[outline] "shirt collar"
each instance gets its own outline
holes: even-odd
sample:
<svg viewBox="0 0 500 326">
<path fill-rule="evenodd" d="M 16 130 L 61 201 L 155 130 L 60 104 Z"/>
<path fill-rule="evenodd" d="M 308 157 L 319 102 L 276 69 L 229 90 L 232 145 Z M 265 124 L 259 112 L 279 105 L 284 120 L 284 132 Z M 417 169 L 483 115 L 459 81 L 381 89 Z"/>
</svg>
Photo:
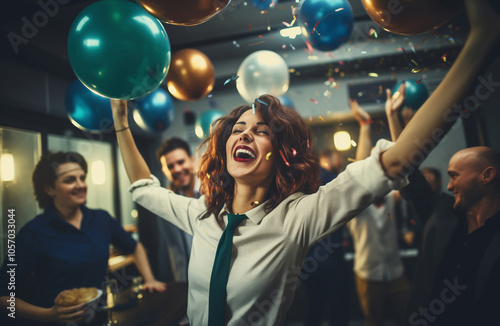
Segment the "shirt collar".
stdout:
<svg viewBox="0 0 500 326">
<path fill-rule="evenodd" d="M 244 213 L 248 218 L 250 220 L 255 224 L 260 224 L 262 220 L 268 213 L 265 209 L 266 205 L 269 201 L 269 199 L 261 204 Z M 303 194 L 301 193 L 294 193 L 285 199 L 281 204 L 282 204 L 286 201 L 292 200 L 297 198 L 301 196 Z M 226 209 L 225 203 L 218 217 L 222 219 L 228 212 Z"/>
<path fill-rule="evenodd" d="M 71 226 L 70 224 L 58 216 L 56 212 L 55 206 L 52 203 L 50 206 L 46 208 L 44 215 L 44 218 L 47 224 L 55 223 L 59 223 L 66 226 Z M 82 211 L 82 225 L 81 229 L 83 228 L 85 219 L 86 219 L 88 209 L 87 209 L 85 205 L 81 205 L 80 207 Z"/>
</svg>

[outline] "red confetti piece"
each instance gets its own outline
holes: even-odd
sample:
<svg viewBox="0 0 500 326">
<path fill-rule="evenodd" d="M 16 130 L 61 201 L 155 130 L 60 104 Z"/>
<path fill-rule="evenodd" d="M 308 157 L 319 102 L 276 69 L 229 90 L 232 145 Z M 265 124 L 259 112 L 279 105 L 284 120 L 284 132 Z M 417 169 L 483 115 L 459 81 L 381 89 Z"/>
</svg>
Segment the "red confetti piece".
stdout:
<svg viewBox="0 0 500 326">
<path fill-rule="evenodd" d="M 422 80 L 423 79 L 420 79 L 416 81 L 415 84 L 419 84 Z"/>
<path fill-rule="evenodd" d="M 426 36 L 417 46 L 416 49 L 419 49 L 422 45 L 429 37 L 430 36 Z"/>
<path fill-rule="evenodd" d="M 310 41 L 306 41 L 306 44 L 310 53 L 314 52 L 313 51 L 313 49 L 310 43 Z"/>
<path fill-rule="evenodd" d="M 263 38 L 263 36 L 262 35 L 258 35 L 259 38 Z"/>
<path fill-rule="evenodd" d="M 319 104 L 317 103 L 319 102 L 314 99 L 310 98 L 310 101 L 316 104 Z"/>
<path fill-rule="evenodd" d="M 261 41 L 259 42 L 250 44 L 247 46 L 251 46 L 263 43 L 266 41 Z"/>
<path fill-rule="evenodd" d="M 447 60 L 446 56 L 447 58 L 447 53 L 445 54 L 441 57 L 441 61 L 442 59 L 445 63 Z"/>
<path fill-rule="evenodd" d="M 297 153 L 295 149 L 293 147 L 292 150 L 293 156 L 296 156 Z"/>
<path fill-rule="evenodd" d="M 307 147 L 310 148 L 309 140 L 307 140 Z"/>
<path fill-rule="evenodd" d="M 432 32 L 436 37 L 439 36 L 439 35 L 434 29 Z"/>
<path fill-rule="evenodd" d="M 313 34 L 316 29 L 317 25 L 318 27 L 319 21 L 317 21 L 314 27 L 313 28 L 313 29 L 310 34 L 311 36 Z"/>
<path fill-rule="evenodd" d="M 341 65 L 344 65 L 344 62 L 343 61 L 339 61 L 340 66 Z"/>
<path fill-rule="evenodd" d="M 281 156 L 283 160 L 287 166 L 290 166 L 289 162 L 287 161 L 281 149 L 279 151 Z"/>
<path fill-rule="evenodd" d="M 249 23 L 249 31 L 253 30 L 252 29 L 252 25 L 253 24 Z"/>
</svg>

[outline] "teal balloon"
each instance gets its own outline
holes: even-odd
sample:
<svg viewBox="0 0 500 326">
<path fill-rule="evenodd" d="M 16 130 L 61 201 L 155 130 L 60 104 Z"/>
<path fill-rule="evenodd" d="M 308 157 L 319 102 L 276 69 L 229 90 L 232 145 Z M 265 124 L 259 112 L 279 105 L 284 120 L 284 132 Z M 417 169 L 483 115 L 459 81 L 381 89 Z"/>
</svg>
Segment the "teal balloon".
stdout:
<svg viewBox="0 0 500 326">
<path fill-rule="evenodd" d="M 283 96 L 279 96 L 278 98 L 283 105 L 291 109 L 294 109 L 295 111 L 295 106 L 293 102 L 289 97 L 282 95 Z"/>
<path fill-rule="evenodd" d="M 211 124 L 219 118 L 224 116 L 226 115 L 222 112 L 217 110 L 209 110 L 199 115 L 195 123 L 195 132 L 198 138 L 203 139 L 204 139 L 209 136 Z"/>
<path fill-rule="evenodd" d="M 117 99 L 132 99 L 141 97 L 155 90 L 162 82 L 166 76 L 170 64 L 171 52 L 169 40 L 166 31 L 159 21 L 145 12 L 138 4 L 121 0 L 102 0 L 94 3 L 87 7 L 76 17 L 69 31 L 68 44 L 68 56 L 73 70 L 80 81 L 91 90 L 105 97 Z"/>
<path fill-rule="evenodd" d="M 132 106 L 135 106 L 134 118 L 137 124 L 143 129 L 150 132 L 158 133 L 166 131 L 169 126 L 173 123 L 175 116 L 175 106 L 172 98 L 163 88 L 159 88 L 142 98 L 134 100 Z"/>
<path fill-rule="evenodd" d="M 93 92 L 83 85 L 79 80 L 75 80 L 67 89 L 65 95 L 65 108 L 72 123 L 80 129 L 89 132 L 110 132 L 113 128 L 113 124 L 112 113 L 109 99 L 101 96 Z"/>
<path fill-rule="evenodd" d="M 422 82 L 416 83 L 417 81 L 413 79 L 410 79 L 405 82 L 406 87 L 405 90 L 405 101 L 403 107 L 407 106 L 411 107 L 415 111 L 419 109 L 429 96 L 429 93 L 426 86 Z M 393 87 L 392 92 L 393 94 L 398 90 L 401 85 L 403 81 L 400 81 Z"/>
</svg>

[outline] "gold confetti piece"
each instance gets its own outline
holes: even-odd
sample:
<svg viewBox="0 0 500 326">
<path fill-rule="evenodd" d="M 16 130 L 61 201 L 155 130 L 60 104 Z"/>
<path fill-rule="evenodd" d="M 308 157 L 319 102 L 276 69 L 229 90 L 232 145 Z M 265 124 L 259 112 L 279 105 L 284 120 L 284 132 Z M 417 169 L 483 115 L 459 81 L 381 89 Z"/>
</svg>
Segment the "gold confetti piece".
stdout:
<svg viewBox="0 0 500 326">
<path fill-rule="evenodd" d="M 352 158 L 348 158 L 346 159 L 350 162 L 355 162 L 358 161 Z"/>
<path fill-rule="evenodd" d="M 255 206 L 260 204 L 260 202 L 258 201 L 253 201 L 252 203 L 251 201 L 251 206 Z"/>
<path fill-rule="evenodd" d="M 411 61 L 415 66 L 419 66 L 417 62 L 413 59 L 411 59 Z"/>
<path fill-rule="evenodd" d="M 387 213 L 389 217 L 391 220 L 392 222 L 394 220 L 391 214 L 389 212 Z"/>
<path fill-rule="evenodd" d="M 323 121 L 325 121 L 325 119 L 321 116 L 318 117 Z"/>
<path fill-rule="evenodd" d="M 422 70 L 419 68 L 414 68 L 410 71 L 413 73 L 418 73 Z"/>
<path fill-rule="evenodd" d="M 369 73 L 368 75 L 371 77 L 378 77 L 380 76 L 376 73 Z"/>
<path fill-rule="evenodd" d="M 266 160 L 270 160 L 269 159 L 272 154 L 272 152 L 270 152 L 266 154 Z"/>
<path fill-rule="evenodd" d="M 210 175 L 207 173 L 206 175 L 208 179 L 210 179 Z"/>
</svg>

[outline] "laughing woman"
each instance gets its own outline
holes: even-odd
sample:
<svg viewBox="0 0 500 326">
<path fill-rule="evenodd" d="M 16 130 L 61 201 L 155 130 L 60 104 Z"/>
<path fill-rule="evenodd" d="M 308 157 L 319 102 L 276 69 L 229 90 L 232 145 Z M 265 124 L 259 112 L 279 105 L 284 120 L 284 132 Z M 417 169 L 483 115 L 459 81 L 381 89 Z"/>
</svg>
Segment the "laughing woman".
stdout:
<svg viewBox="0 0 500 326">
<path fill-rule="evenodd" d="M 467 0 L 466 4 L 471 26 L 471 32 L 460 55 L 441 84 L 411 121 L 395 144 L 380 141 L 369 158 L 352 164 L 334 180 L 319 188 L 318 165 L 309 145 L 309 130 L 299 114 L 286 108 L 273 96 L 264 95 L 255 101 L 255 111 L 248 105 L 237 107 L 229 115 L 218 120 L 213 131 L 205 142 L 207 149 L 201 158 L 199 174 L 203 196 L 199 199 L 186 198 L 160 187 L 158 180 L 152 175 L 136 147 L 127 124 L 127 109 L 125 101 L 112 101 L 114 121 L 121 153 L 130 181 L 134 200 L 161 217 L 166 219 L 193 236 L 193 242 L 189 270 L 188 316 L 192 325 L 282 325 L 293 298 L 297 277 L 308 249 L 327 235 L 340 227 L 375 200 L 406 184 L 405 174 L 425 158 L 429 150 L 420 148 L 419 144 L 431 142 L 435 145 L 451 126 L 458 114 L 451 109 L 465 94 L 490 47 L 500 35 L 500 16 L 483 1 Z"/>
</svg>

